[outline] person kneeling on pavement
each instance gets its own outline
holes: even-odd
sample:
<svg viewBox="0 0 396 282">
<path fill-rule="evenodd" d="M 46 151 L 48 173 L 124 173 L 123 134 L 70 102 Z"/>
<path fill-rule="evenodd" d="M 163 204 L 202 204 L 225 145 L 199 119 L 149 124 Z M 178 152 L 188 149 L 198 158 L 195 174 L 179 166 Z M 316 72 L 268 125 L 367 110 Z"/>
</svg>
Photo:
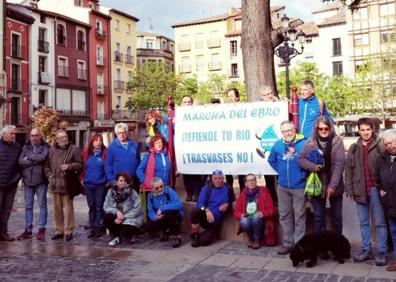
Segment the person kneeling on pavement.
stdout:
<svg viewBox="0 0 396 282">
<path fill-rule="evenodd" d="M 266 230 L 266 240 L 268 236 L 274 236 L 276 232 L 274 226 L 274 217 L 276 213 L 276 210 L 269 191 L 266 187 L 261 187 L 257 186 L 257 181 L 254 174 L 248 174 L 245 178 L 245 186 L 237 200 L 234 212 L 234 216 L 239 222 L 238 235 L 244 231 L 249 237 L 248 247 L 251 248 L 256 249 L 260 248 L 260 241 L 263 237 L 264 225 Z M 273 230 L 272 234 L 269 230 Z"/>
<path fill-rule="evenodd" d="M 212 174 L 211 181 L 202 188 L 197 201 L 196 207 L 191 210 L 192 242 L 192 247 L 206 246 L 210 244 L 218 234 L 226 211 L 231 206 L 234 199 L 234 195 L 233 191 L 224 181 L 224 174 L 219 170 L 215 170 Z M 199 233 L 201 225 L 206 231 Z"/>
<path fill-rule="evenodd" d="M 139 228 L 144 224 L 144 217 L 141 208 L 141 203 L 140 198 L 136 192 L 131 186 L 133 186 L 127 173 L 120 172 L 117 173 L 115 178 L 116 182 L 114 186 L 109 190 L 106 196 L 103 208 L 105 213 L 103 221 L 105 226 L 109 231 L 112 239 L 109 243 L 110 246 L 114 246 L 121 243 L 121 237 L 125 237 L 126 239 L 131 240 L 139 232 Z"/>
<path fill-rule="evenodd" d="M 180 234 L 181 224 L 184 213 L 182 204 L 176 192 L 170 186 L 164 186 L 162 179 L 157 177 L 154 177 L 151 182 L 152 191 L 148 194 L 147 201 L 148 220 L 146 230 L 150 234 L 152 234 L 161 231 L 164 233 L 159 241 L 168 241 L 170 234 L 175 236 L 172 247 L 176 248 L 181 246 L 181 238 Z"/>
</svg>

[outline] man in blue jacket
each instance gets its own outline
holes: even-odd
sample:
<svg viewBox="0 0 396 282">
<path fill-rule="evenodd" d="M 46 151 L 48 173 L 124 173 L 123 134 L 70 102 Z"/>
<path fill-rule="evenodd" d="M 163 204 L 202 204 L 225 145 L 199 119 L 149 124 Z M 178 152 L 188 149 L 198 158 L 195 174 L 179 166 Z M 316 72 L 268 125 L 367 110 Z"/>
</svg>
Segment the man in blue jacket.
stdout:
<svg viewBox="0 0 396 282">
<path fill-rule="evenodd" d="M 183 206 L 176 192 L 170 187 L 164 184 L 161 178 L 155 177 L 151 180 L 152 191 L 148 194 L 147 201 L 147 211 L 148 221 L 146 229 L 147 233 L 154 233 L 160 231 L 164 231 L 160 241 L 167 241 L 170 234 L 175 236 L 172 246 L 174 248 L 181 246 L 181 238 L 180 234 L 181 224 L 184 213 Z"/>
<path fill-rule="evenodd" d="M 135 188 L 138 187 L 138 183 L 136 180 L 136 170 L 140 162 L 140 152 L 136 143 L 132 140 L 128 138 L 128 125 L 124 123 L 119 123 L 115 125 L 114 130 L 117 137 L 110 145 L 108 148 L 106 156 L 105 169 L 107 180 L 111 185 L 114 181 L 116 173 L 121 172 L 127 172 L 133 180 L 134 178 Z"/>
<path fill-rule="evenodd" d="M 277 254 L 284 255 L 289 253 L 294 244 L 304 236 L 305 232 L 305 197 L 304 193 L 305 179 L 305 171 L 299 167 L 297 163 L 297 157 L 304 145 L 306 139 L 301 134 L 297 134 L 294 125 L 291 121 L 283 121 L 280 127 L 283 138 L 277 141 L 272 148 L 269 156 L 268 161 L 271 166 L 278 174 L 278 205 L 280 217 L 280 223 L 283 230 L 283 243 Z"/>
<path fill-rule="evenodd" d="M 191 212 L 192 240 L 191 247 L 208 246 L 219 232 L 225 213 L 232 203 L 234 199 L 233 191 L 224 181 L 224 174 L 219 170 L 215 170 L 211 176 L 211 181 L 202 188 L 197 201 L 196 206 Z M 201 226 L 206 230 L 199 234 L 200 226 Z"/>
<path fill-rule="evenodd" d="M 333 120 L 332 119 L 326 108 L 325 103 L 322 99 L 316 97 L 314 90 L 314 83 L 310 80 L 303 80 L 300 85 L 300 89 L 301 95 L 298 100 L 298 129 L 300 133 L 304 135 L 307 139 L 312 136 L 313 132 L 313 127 L 316 119 L 320 116 L 326 116 L 329 120 Z"/>
</svg>

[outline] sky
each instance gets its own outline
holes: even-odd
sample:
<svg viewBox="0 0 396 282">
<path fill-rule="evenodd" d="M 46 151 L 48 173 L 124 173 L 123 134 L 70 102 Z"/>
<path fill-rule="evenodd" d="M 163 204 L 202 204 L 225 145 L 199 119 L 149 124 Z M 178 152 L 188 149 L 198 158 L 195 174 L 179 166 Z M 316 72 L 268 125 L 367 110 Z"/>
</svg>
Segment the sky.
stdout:
<svg viewBox="0 0 396 282">
<path fill-rule="evenodd" d="M 161 34 L 173 39 L 174 35 L 172 25 L 183 22 L 225 13 L 227 12 L 229 7 L 241 7 L 241 0 L 100 0 L 101 5 L 117 9 L 138 18 L 137 31 L 147 31 Z M 312 11 L 323 5 L 321 0 L 306 0 L 302 1 L 292 0 L 273 0 L 270 5 L 277 5 L 281 4 L 286 6 L 286 14 L 290 17 L 298 17 L 307 22 L 312 21 Z M 301 10 L 302 6 L 307 8 Z"/>
</svg>

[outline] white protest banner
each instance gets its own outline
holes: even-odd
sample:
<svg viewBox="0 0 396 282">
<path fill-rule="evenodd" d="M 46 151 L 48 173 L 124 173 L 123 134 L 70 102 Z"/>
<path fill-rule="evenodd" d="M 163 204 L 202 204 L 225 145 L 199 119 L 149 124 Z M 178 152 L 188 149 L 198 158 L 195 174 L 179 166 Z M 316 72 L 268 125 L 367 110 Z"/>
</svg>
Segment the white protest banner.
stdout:
<svg viewBox="0 0 396 282">
<path fill-rule="evenodd" d="M 210 174 L 216 169 L 220 169 L 226 174 L 245 174 L 249 173 L 260 174 L 276 174 L 267 161 L 272 145 L 281 137 L 280 126 L 281 122 L 288 119 L 288 104 L 284 102 L 265 102 L 222 104 L 214 104 L 199 106 L 191 106 L 177 107 L 175 114 L 175 148 L 177 169 L 180 173 L 191 174 Z"/>
</svg>

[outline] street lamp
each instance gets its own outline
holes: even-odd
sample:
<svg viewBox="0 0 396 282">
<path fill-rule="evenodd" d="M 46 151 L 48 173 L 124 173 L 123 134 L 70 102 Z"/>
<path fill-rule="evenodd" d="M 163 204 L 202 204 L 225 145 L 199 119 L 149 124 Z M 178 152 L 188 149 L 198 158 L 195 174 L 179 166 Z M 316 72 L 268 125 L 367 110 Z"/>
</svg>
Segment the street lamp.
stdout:
<svg viewBox="0 0 396 282">
<path fill-rule="evenodd" d="M 289 27 L 289 18 L 285 15 L 281 19 L 282 24 L 284 28 L 283 36 L 284 36 L 283 44 L 275 49 L 275 54 L 280 58 L 281 58 L 285 65 L 286 71 L 285 75 L 286 79 L 286 91 L 287 99 L 290 100 L 290 92 L 289 71 L 289 67 L 291 59 L 298 55 L 303 53 L 305 40 L 305 35 L 302 31 L 298 32 L 296 29 Z M 299 42 L 301 47 L 301 51 L 298 51 L 294 46 L 297 39 Z"/>
</svg>

